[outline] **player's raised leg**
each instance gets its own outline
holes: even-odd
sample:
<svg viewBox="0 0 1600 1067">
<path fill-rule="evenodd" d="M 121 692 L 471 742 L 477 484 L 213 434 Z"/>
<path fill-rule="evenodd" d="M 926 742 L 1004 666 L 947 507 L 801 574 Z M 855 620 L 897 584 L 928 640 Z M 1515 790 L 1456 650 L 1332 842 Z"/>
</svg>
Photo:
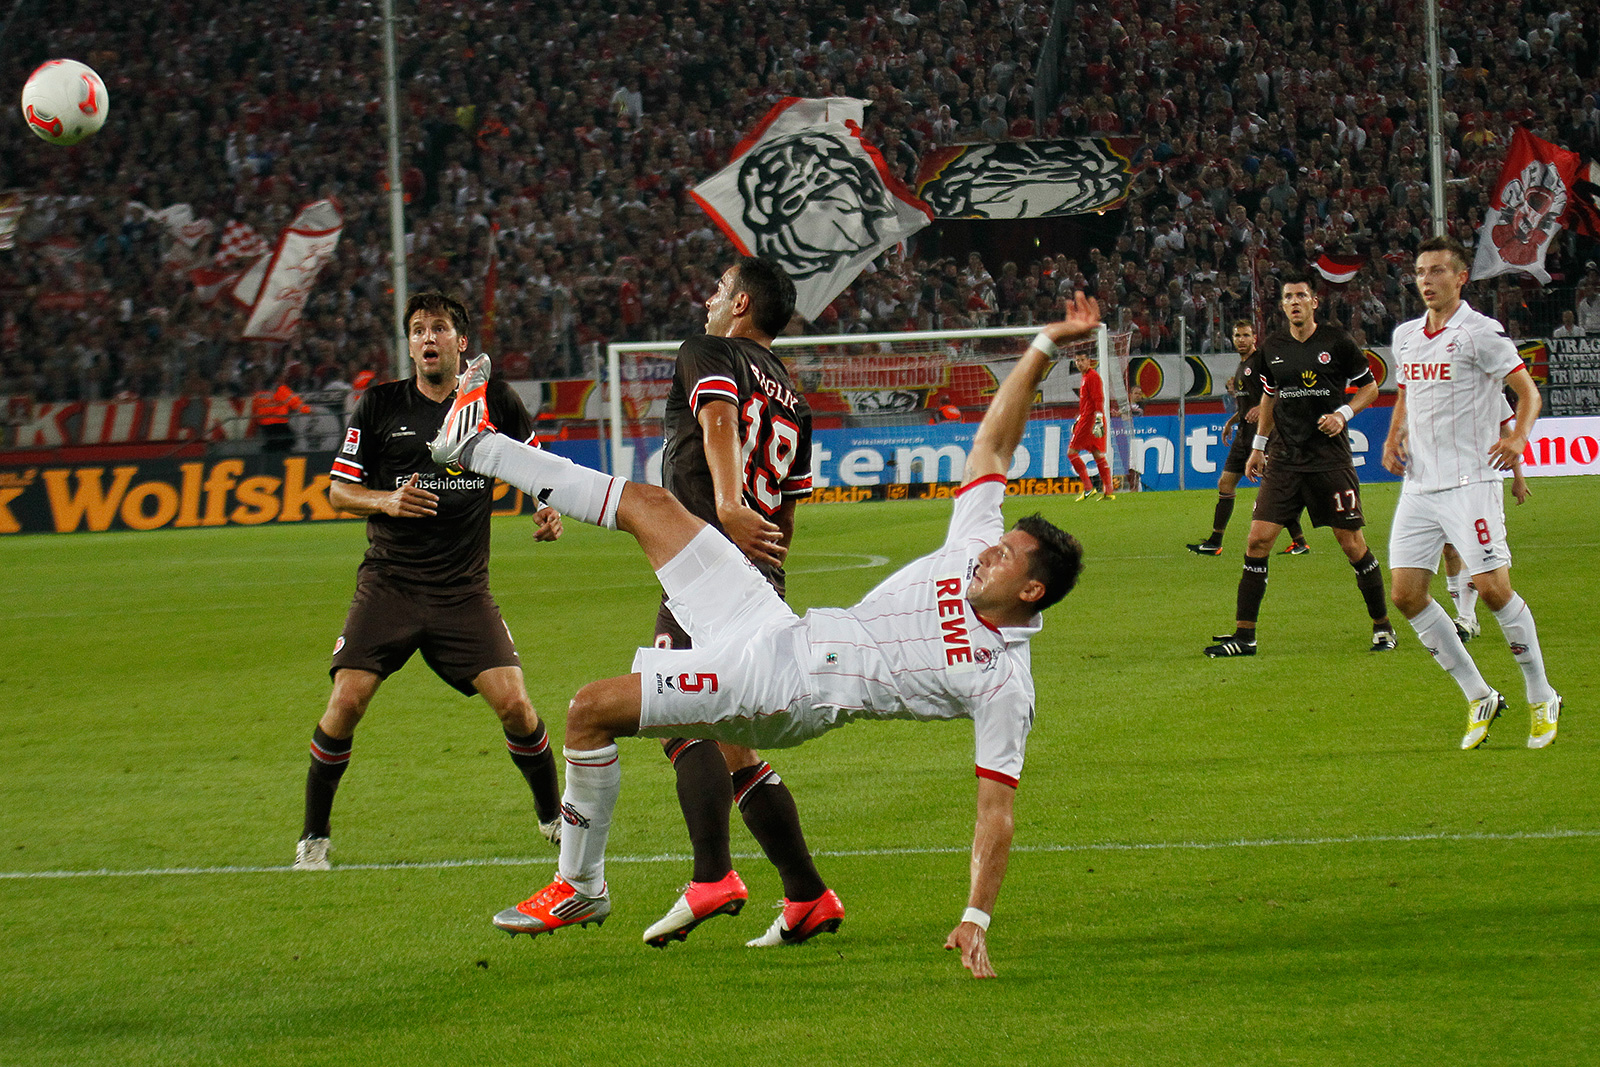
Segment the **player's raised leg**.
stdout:
<svg viewBox="0 0 1600 1067">
<path fill-rule="evenodd" d="M 658 569 L 677 554 L 706 526 L 663 489 L 603 473 L 498 433 L 480 407 L 475 407 L 471 398 L 489 378 L 490 362 L 486 354 L 471 360 L 459 378 L 457 397 L 430 449 L 436 461 L 500 479 L 546 502 L 557 511 L 587 523 L 626 531 L 637 539 L 652 568 Z"/>
</svg>

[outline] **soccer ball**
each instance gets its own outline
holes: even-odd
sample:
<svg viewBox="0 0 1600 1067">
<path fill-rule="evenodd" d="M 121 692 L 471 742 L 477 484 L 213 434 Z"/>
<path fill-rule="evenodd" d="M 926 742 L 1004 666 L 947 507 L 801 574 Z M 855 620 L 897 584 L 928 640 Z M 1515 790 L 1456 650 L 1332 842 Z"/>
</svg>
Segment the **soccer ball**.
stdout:
<svg viewBox="0 0 1600 1067">
<path fill-rule="evenodd" d="M 53 59 L 39 66 L 28 78 L 21 96 L 22 112 L 29 128 L 42 139 L 56 145 L 71 146 L 99 130 L 105 122 L 109 104 L 106 87 L 95 71 L 83 63 L 68 59 Z"/>
</svg>

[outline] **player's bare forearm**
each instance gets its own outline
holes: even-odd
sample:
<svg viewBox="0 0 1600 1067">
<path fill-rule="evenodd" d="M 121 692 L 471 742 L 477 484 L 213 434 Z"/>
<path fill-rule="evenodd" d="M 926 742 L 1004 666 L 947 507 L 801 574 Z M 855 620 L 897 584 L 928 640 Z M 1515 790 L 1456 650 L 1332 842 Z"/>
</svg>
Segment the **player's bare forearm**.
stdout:
<svg viewBox="0 0 1600 1067">
<path fill-rule="evenodd" d="M 722 401 L 712 401 L 703 406 L 697 416 L 701 429 L 704 451 L 712 482 L 719 523 L 727 537 L 752 561 L 781 565 L 785 552 L 780 529 L 748 506 L 744 500 L 743 469 L 738 430 L 738 412 L 733 404 Z"/>
<path fill-rule="evenodd" d="M 992 913 L 1007 869 L 1014 830 L 1014 788 L 989 778 L 978 778 L 977 809 L 971 864 L 968 906 Z"/>
<path fill-rule="evenodd" d="M 1021 439 L 1038 385 L 1050 367 L 1051 358 L 1031 344 L 995 393 L 976 434 L 968 458 L 964 481 L 968 482 L 997 473 L 1002 475 L 1009 469 L 1014 452 Z M 1058 345 L 1092 336 L 1100 323 L 1098 301 L 1078 292 L 1067 303 L 1067 315 L 1063 320 L 1045 325 L 1039 332 Z"/>
<path fill-rule="evenodd" d="M 1405 389 L 1399 389 L 1392 412 L 1389 429 L 1383 449 L 1382 466 L 1393 475 L 1404 475 L 1407 458 L 1404 445 L 1407 408 Z"/>
<path fill-rule="evenodd" d="M 1521 458 L 1534 425 L 1540 413 L 1542 402 L 1536 386 L 1525 367 L 1520 367 L 1505 379 L 1505 383 L 1517 395 L 1517 401 L 1514 425 L 1510 433 L 1503 435 L 1489 451 L 1490 461 L 1497 469 L 1508 470 Z"/>
<path fill-rule="evenodd" d="M 978 781 L 977 813 L 970 869 L 970 883 L 967 907 L 992 915 L 1007 868 L 1014 831 L 1013 811 L 1015 791 L 1011 786 L 981 777 Z M 985 927 L 963 920 L 947 936 L 945 948 L 960 950 L 963 964 L 977 978 L 995 977 L 995 972 L 988 956 Z"/>
<path fill-rule="evenodd" d="M 361 516 L 368 516 L 381 513 L 395 517 L 424 517 L 436 514 L 438 498 L 436 494 L 418 487 L 419 474 L 414 473 L 407 481 L 393 491 L 387 492 L 337 480 L 332 482 L 329 489 L 329 502 L 336 510 Z"/>
</svg>

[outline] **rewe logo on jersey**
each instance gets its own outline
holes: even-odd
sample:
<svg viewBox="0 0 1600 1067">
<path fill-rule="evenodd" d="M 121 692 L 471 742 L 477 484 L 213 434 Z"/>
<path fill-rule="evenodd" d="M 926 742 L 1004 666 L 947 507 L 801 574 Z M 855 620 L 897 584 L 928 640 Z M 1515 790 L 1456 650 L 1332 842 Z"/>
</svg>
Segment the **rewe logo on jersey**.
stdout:
<svg viewBox="0 0 1600 1067">
<path fill-rule="evenodd" d="M 969 670 L 974 662 L 973 655 L 965 620 L 965 601 L 962 596 L 963 582 L 959 577 L 936 579 L 936 603 L 940 624 L 946 667 L 965 665 Z"/>
<path fill-rule="evenodd" d="M 1414 382 L 1437 381 L 1452 381 L 1452 364 L 1448 362 L 1413 362 L 1404 365 L 1404 371 L 1407 381 Z"/>
</svg>

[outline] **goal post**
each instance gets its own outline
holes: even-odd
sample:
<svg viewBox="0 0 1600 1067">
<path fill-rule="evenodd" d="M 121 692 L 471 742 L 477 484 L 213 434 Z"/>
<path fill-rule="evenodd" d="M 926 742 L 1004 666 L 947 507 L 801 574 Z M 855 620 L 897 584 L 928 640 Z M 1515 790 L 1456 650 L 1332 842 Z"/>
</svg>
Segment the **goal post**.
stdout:
<svg viewBox="0 0 1600 1067">
<path fill-rule="evenodd" d="M 1037 325 L 982 329 L 780 337 L 772 349 L 783 360 L 799 390 L 811 397 L 814 415 L 854 426 L 923 424 L 953 407 L 967 417 L 986 408 L 989 398 L 1038 329 Z M 613 473 L 659 483 L 660 471 L 639 444 L 658 441 L 680 341 L 609 343 L 604 391 L 609 450 L 602 449 Z M 1127 376 L 1130 333 L 1112 333 L 1102 324 L 1097 338 L 1062 346 L 1040 386 L 1032 418 L 1070 419 L 1076 412 L 1079 376 L 1073 362 L 1078 351 L 1092 351 L 1106 387 L 1108 414 L 1108 458 L 1118 476 L 1127 473 L 1132 431 Z"/>
</svg>

